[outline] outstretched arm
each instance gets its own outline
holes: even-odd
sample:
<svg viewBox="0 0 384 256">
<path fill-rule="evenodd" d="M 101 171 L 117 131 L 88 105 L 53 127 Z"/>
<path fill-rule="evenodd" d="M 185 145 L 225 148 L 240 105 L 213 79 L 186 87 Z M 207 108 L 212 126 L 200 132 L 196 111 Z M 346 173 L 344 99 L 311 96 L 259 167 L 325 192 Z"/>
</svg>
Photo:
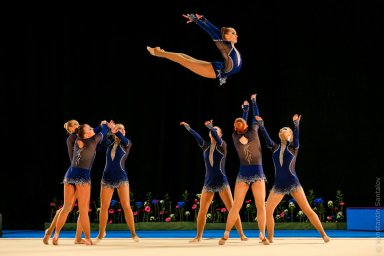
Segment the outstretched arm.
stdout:
<svg viewBox="0 0 384 256">
<path fill-rule="evenodd" d="M 217 144 L 217 145 L 222 146 L 223 142 L 223 141 L 219 135 L 218 136 L 217 131 L 213 126 L 213 121 L 211 120 L 205 122 L 205 126 L 210 130 L 212 137 L 216 140 Z"/>
<path fill-rule="evenodd" d="M 293 137 L 293 144 L 292 146 L 297 149 L 299 148 L 299 127 L 301 116 L 302 115 L 295 114 L 293 117 L 294 128 Z"/>
<path fill-rule="evenodd" d="M 213 40 L 215 41 L 222 40 L 222 36 L 220 30 L 214 25 L 206 19 L 203 15 L 195 14 L 183 14 L 183 18 L 184 17 L 188 19 L 187 23 L 195 22 L 197 25 L 210 35 Z"/>
<path fill-rule="evenodd" d="M 260 114 L 259 115 L 259 110 L 257 105 L 256 98 L 257 94 L 252 94 L 254 95 L 251 95 L 252 104 L 253 116 L 256 117 L 254 116 L 259 116 Z M 252 124 L 252 125 L 257 124 L 257 120 L 254 118 L 253 117 Z"/>
<path fill-rule="evenodd" d="M 264 123 L 263 119 L 259 116 L 255 116 L 255 118 L 254 118 L 259 126 L 263 137 L 267 147 L 272 150 L 275 146 L 276 143 L 271 139 L 264 125 Z"/>
<path fill-rule="evenodd" d="M 241 108 L 242 106 L 243 113 L 242 117 L 247 123 L 248 118 L 249 108 L 249 102 L 245 100 L 242 105 Z"/>
<path fill-rule="evenodd" d="M 179 124 L 182 125 L 186 128 L 187 132 L 188 131 L 193 135 L 197 142 L 200 147 L 204 147 L 206 143 L 202 137 L 201 137 L 199 133 L 198 133 L 194 130 L 191 128 L 189 124 L 183 121 Z"/>
</svg>

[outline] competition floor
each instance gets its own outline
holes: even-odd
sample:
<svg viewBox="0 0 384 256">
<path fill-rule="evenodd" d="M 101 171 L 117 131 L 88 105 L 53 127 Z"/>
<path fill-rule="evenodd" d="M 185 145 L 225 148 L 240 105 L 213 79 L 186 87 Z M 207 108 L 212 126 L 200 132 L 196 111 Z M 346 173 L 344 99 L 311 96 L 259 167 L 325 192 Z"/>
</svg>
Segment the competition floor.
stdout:
<svg viewBox="0 0 384 256">
<path fill-rule="evenodd" d="M 332 240 L 326 245 L 315 230 L 276 230 L 276 237 L 274 243 L 269 245 L 260 244 L 255 231 L 245 230 L 249 240 L 242 242 L 238 237 L 236 231 L 232 231 L 230 238 L 223 247 L 217 244 L 222 234 L 223 230 L 206 230 L 202 241 L 198 243 L 190 243 L 189 240 L 194 237 L 195 231 L 137 231 L 141 241 L 137 243 L 130 238 L 129 232 L 121 231 L 109 231 L 106 238 L 100 243 L 93 246 L 77 245 L 73 244 L 74 231 L 62 231 L 58 246 L 49 245 L 42 244 L 43 231 L 9 231 L 5 230 L 0 241 L 0 256 L 9 256 L 35 255 L 42 256 L 74 256 L 78 255 L 85 256 L 126 256 L 130 255 L 145 256 L 149 255 L 180 256 L 216 256 L 240 256 L 251 255 L 270 256 L 281 255 L 285 256 L 318 255 L 326 256 L 331 255 L 344 256 L 384 256 L 384 232 L 331 230 L 327 231 Z M 92 231 L 93 239 L 97 234 Z"/>
</svg>

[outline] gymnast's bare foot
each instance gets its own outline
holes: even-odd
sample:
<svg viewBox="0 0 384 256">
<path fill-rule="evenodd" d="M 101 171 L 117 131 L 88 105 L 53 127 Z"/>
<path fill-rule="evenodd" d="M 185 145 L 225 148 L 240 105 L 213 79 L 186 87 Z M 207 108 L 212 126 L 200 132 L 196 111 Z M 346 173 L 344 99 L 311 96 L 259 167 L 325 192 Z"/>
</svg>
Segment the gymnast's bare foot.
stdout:
<svg viewBox="0 0 384 256">
<path fill-rule="evenodd" d="M 189 241 L 189 242 L 193 243 L 198 242 L 200 242 L 202 238 L 200 237 L 196 237 Z"/>
<path fill-rule="evenodd" d="M 93 242 L 93 244 L 97 245 L 98 244 L 100 243 L 102 239 L 101 239 L 97 237 Z"/>
<path fill-rule="evenodd" d="M 48 245 L 49 243 L 49 236 L 44 236 L 43 241 L 44 244 Z"/>
<path fill-rule="evenodd" d="M 78 239 L 75 239 L 74 244 L 84 244 L 87 242 L 83 239 L 82 238 Z"/>
<path fill-rule="evenodd" d="M 104 231 L 102 237 L 100 231 L 97 237 L 93 242 L 93 244 L 97 244 L 101 242 L 102 239 L 106 237 L 106 231 Z"/>
<path fill-rule="evenodd" d="M 221 239 L 220 237 L 219 244 L 220 245 L 224 245 L 226 242 L 228 238 L 222 237 Z"/>
<path fill-rule="evenodd" d="M 159 47 L 153 47 L 155 48 L 147 46 L 147 49 L 151 55 L 155 56 L 160 57 L 161 53 L 165 51 Z"/>
<path fill-rule="evenodd" d="M 49 240 L 51 235 L 51 233 L 48 233 L 48 228 L 46 231 L 45 229 L 45 234 L 43 239 L 43 243 L 47 245 L 49 244 Z"/>
<path fill-rule="evenodd" d="M 322 237 L 325 243 L 331 242 L 330 241 L 330 237 L 329 237 L 326 235 L 325 235 Z"/>
<path fill-rule="evenodd" d="M 94 244 L 91 239 L 85 239 L 85 245 L 90 246 L 90 245 L 94 245 Z"/>
<path fill-rule="evenodd" d="M 261 240 L 260 243 L 262 243 L 264 245 L 269 245 L 270 243 L 269 244 L 269 240 L 266 239 L 265 235 L 260 232 L 259 235 L 259 239 Z"/>
<path fill-rule="evenodd" d="M 56 237 L 55 236 L 52 240 L 52 244 L 54 245 L 58 245 L 58 238 Z"/>
<path fill-rule="evenodd" d="M 224 234 L 224 236 L 220 238 L 219 243 L 219 245 L 224 245 L 228 239 L 229 237 L 229 231 L 225 231 Z"/>
<path fill-rule="evenodd" d="M 131 238 L 135 241 L 133 242 L 139 242 L 140 240 L 138 236 L 136 235 L 135 235 Z"/>
<path fill-rule="evenodd" d="M 241 241 L 248 241 L 248 238 L 244 235 L 246 234 L 241 234 L 240 237 Z"/>
</svg>

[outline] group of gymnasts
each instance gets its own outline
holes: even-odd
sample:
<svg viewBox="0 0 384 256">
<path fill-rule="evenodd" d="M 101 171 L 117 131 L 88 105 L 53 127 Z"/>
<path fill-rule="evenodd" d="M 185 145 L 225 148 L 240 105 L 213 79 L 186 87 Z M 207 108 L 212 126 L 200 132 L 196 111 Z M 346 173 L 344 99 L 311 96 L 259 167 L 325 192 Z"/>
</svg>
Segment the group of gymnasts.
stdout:
<svg viewBox="0 0 384 256">
<path fill-rule="evenodd" d="M 209 139 L 205 139 L 184 120 L 180 124 L 196 139 L 198 146 L 202 149 L 205 166 L 205 177 L 200 199 L 200 206 L 197 219 L 197 234 L 190 242 L 196 243 L 202 240 L 208 209 L 217 191 L 229 212 L 223 236 L 219 240 L 219 245 L 224 245 L 229 238 L 230 232 L 234 225 L 242 241 L 248 240 L 243 231 L 239 213 L 250 187 L 255 200 L 260 243 L 268 245 L 274 242 L 274 211 L 285 195 L 290 194 L 326 243 L 330 241 L 318 216 L 309 205 L 303 189 L 296 174 L 295 165 L 299 147 L 299 131 L 301 115 L 294 114 L 292 118 L 293 128 L 287 127 L 281 128 L 278 133 L 279 140 L 275 141 L 271 138 L 260 115 L 255 93 L 250 96 L 251 104 L 245 99 L 242 105 L 242 115 L 234 120 L 234 129 L 232 133 L 232 142 L 236 149 L 240 164 L 236 180 L 233 195 L 225 170 L 227 151 L 227 143 L 222 137 L 223 133 L 220 127 L 213 125 L 213 120 L 205 120 L 204 125 L 208 130 Z M 103 120 L 98 127 L 94 128 L 87 124 L 79 124 L 77 120 L 70 120 L 63 125 L 68 133 L 67 143 L 68 153 L 71 164 L 63 178 L 64 190 L 64 205 L 57 212 L 50 226 L 45 232 L 43 243 L 48 244 L 53 233 L 52 244 L 58 245 L 60 232 L 77 199 L 79 210 L 79 215 L 74 243 L 90 245 L 100 243 L 105 236 L 108 216 L 108 209 L 115 189 L 117 190 L 124 213 L 126 222 L 130 230 L 132 239 L 136 242 L 140 241 L 135 231 L 133 214 L 130 204 L 129 182 L 125 165 L 132 143 L 126 136 L 124 124 Z M 148 52 L 154 56 L 164 58 L 177 63 L 203 77 L 218 80 L 220 86 L 226 83 L 230 76 L 239 72 L 242 66 L 241 54 L 235 47 L 238 37 L 235 28 L 223 26 L 220 30 L 201 14 L 183 14 L 188 23 L 194 23 L 208 33 L 222 55 L 222 60 L 212 62 L 196 59 L 186 54 L 167 51 L 159 47 L 147 47 Z M 90 223 L 88 213 L 90 197 L 91 168 L 97 150 L 106 150 L 106 161 L 101 182 L 100 198 L 101 204 L 99 223 L 99 233 L 94 241 L 90 236 Z M 273 185 L 267 197 L 265 176 L 262 163 L 262 153 L 259 136 L 260 131 L 267 148 L 271 150 L 275 173 Z M 248 114 L 252 106 L 252 124 L 248 126 Z M 113 134 L 111 142 L 106 143 L 107 132 Z"/>
</svg>

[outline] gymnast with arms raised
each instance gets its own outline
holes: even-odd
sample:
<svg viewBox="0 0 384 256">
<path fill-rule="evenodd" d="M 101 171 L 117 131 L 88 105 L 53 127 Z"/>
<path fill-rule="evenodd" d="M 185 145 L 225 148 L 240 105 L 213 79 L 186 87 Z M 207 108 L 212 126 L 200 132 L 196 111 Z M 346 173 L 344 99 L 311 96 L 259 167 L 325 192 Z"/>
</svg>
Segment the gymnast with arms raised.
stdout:
<svg viewBox="0 0 384 256">
<path fill-rule="evenodd" d="M 232 228 L 235 222 L 243 203 L 248 190 L 251 189 L 255 202 L 257 210 L 257 220 L 259 231 L 259 237 L 261 244 L 268 245 L 269 243 L 265 236 L 266 220 L 266 212 L 265 203 L 266 191 L 265 187 L 266 177 L 263 170 L 262 161 L 262 155 L 258 131 L 259 127 L 254 117 L 252 119 L 252 125 L 250 129 L 247 123 L 249 107 L 249 101 L 244 101 L 242 105 L 243 113 L 242 117 L 236 118 L 234 122 L 234 131 L 231 136 L 239 158 L 240 164 L 235 186 L 234 191 L 234 201 L 232 209 L 229 212 L 223 237 L 219 241 L 219 245 L 224 245 L 229 237 Z M 256 101 L 256 94 L 251 95 L 253 116 L 259 115 L 259 112 Z"/>
<path fill-rule="evenodd" d="M 228 211 L 232 208 L 233 202 L 233 198 L 226 174 L 225 167 L 227 151 L 227 144 L 222 138 L 222 132 L 221 128 L 217 126 L 213 126 L 213 120 L 205 121 L 205 125 L 209 130 L 210 141 L 204 140 L 201 135 L 191 128 L 189 124 L 183 121 L 179 124 L 184 126 L 189 133 L 191 133 L 203 151 L 204 160 L 206 169 L 204 185 L 202 189 L 200 200 L 200 206 L 197 221 L 197 236 L 189 242 L 200 242 L 202 238 L 203 233 L 206 222 L 206 215 L 216 192 L 218 193 Z M 238 214 L 235 223 L 236 228 L 242 241 L 248 240 L 243 231 L 240 217 Z"/>
<path fill-rule="evenodd" d="M 63 179 L 64 189 L 64 204 L 57 219 L 55 233 L 52 241 L 53 245 L 58 245 L 58 241 L 60 233 L 67 219 L 69 213 L 72 209 L 74 201 L 75 201 L 77 197 L 79 208 L 79 216 L 82 229 L 84 233 L 86 245 L 93 245 L 92 241 L 90 237 L 90 222 L 88 213 L 90 200 L 91 180 L 91 171 L 99 142 L 103 140 L 109 129 L 112 128 L 111 124 L 106 121 L 102 121 L 100 131 L 96 135 L 94 129 L 87 124 L 80 125 L 77 129 L 77 136 L 74 145 L 73 155 L 71 165 L 68 169 Z"/>
<path fill-rule="evenodd" d="M 125 165 L 132 146 L 131 140 L 126 137 L 126 132 L 125 127 L 122 123 L 114 124 L 113 122 L 111 131 L 114 139 L 112 143 L 107 147 L 106 154 L 106 161 L 101 182 L 100 197 L 100 202 L 99 233 L 94 243 L 99 243 L 104 237 L 108 219 L 108 211 L 114 191 L 117 191 L 124 213 L 125 220 L 130 231 L 132 239 L 136 242 L 139 242 L 139 238 L 136 233 L 133 212 L 130 203 L 130 189 L 128 175 Z"/>
<path fill-rule="evenodd" d="M 67 132 L 68 136 L 66 140 L 67 149 L 70 162 L 72 162 L 74 147 L 75 142 L 77 137 L 76 131 L 80 124 L 77 120 L 72 119 L 64 123 L 64 128 Z M 52 234 L 55 229 L 58 217 L 63 208 L 59 208 L 56 212 L 54 217 L 49 227 L 45 231 L 43 239 L 43 243 L 49 245 L 49 240 Z M 78 216 L 77 220 L 77 224 L 75 237 L 74 244 L 83 244 L 86 242 L 82 237 L 82 227 L 80 222 L 80 218 Z M 98 143 L 96 150 L 99 151 L 103 149 L 109 143 L 108 139 L 104 138 L 103 140 Z M 96 134 L 101 130 L 101 125 L 93 129 Z M 74 201 L 72 204 L 72 210 L 76 200 L 76 195 L 73 199 Z"/>
<path fill-rule="evenodd" d="M 294 131 L 288 127 L 281 128 L 278 135 L 280 139 L 279 143 L 274 142 L 270 137 L 264 125 L 263 119 L 259 116 L 255 116 L 260 128 L 260 130 L 268 148 L 272 151 L 272 158 L 275 169 L 275 178 L 273 186 L 268 196 L 266 204 L 266 212 L 267 216 L 266 221 L 267 225 L 268 237 L 269 242 L 273 243 L 275 221 L 274 223 L 274 210 L 286 194 L 291 194 L 301 209 L 320 234 L 326 243 L 330 241 L 330 239 L 325 232 L 317 214 L 313 210 L 310 206 L 297 176 L 295 168 L 296 160 L 299 148 L 299 127 L 301 116 L 296 114 L 292 117 L 294 125 Z"/>
</svg>

